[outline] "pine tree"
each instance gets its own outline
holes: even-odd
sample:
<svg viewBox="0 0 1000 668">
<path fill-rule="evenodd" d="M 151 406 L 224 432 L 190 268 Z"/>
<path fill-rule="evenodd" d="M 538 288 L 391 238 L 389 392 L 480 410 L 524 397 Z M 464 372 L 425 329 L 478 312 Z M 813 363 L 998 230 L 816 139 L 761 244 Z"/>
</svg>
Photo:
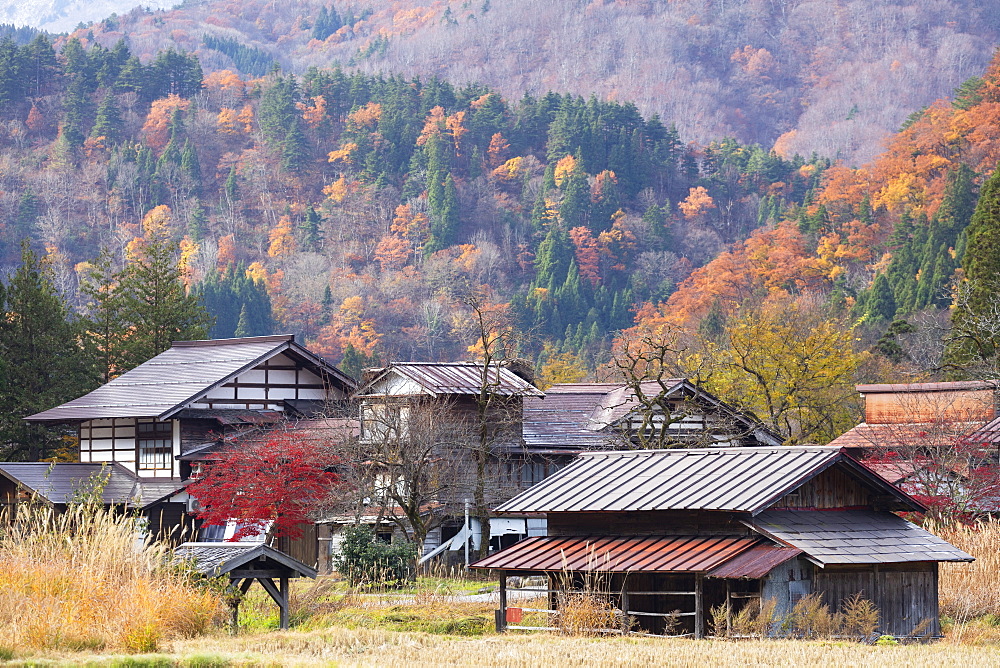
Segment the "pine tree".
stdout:
<svg viewBox="0 0 1000 668">
<path fill-rule="evenodd" d="M 430 238 L 425 247 L 425 255 L 447 248 L 455 243 L 459 226 L 459 218 L 457 189 L 452 176 L 449 172 L 442 182 L 438 185 L 439 179 L 435 178 L 428 189 L 428 204 L 431 214 Z"/>
<path fill-rule="evenodd" d="M 0 320 L 0 445 L 3 449 L 3 459 L 36 461 L 51 454 L 59 445 L 65 430 L 49 428 L 23 422 L 21 417 L 50 408 L 82 394 L 96 386 L 98 379 L 82 344 L 81 327 L 70 319 L 68 310 L 53 286 L 50 269 L 44 260 L 40 260 L 25 241 L 22 245 L 21 264 L 0 296 L 3 316 Z"/>
</svg>

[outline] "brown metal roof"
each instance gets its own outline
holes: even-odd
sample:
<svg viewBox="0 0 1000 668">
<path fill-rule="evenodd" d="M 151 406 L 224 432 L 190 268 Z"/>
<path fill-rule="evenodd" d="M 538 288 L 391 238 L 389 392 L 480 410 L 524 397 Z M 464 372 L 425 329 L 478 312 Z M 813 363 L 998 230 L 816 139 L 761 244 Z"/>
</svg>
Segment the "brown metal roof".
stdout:
<svg viewBox="0 0 1000 668">
<path fill-rule="evenodd" d="M 840 463 L 869 484 L 898 500 L 901 509 L 923 509 L 920 505 L 844 454 L 840 448 L 821 446 L 781 446 L 741 448 L 711 448 L 598 452 L 583 453 L 570 465 L 498 507 L 498 513 L 537 513 L 606 511 L 700 510 L 758 512 L 827 468 Z"/>
<path fill-rule="evenodd" d="M 965 422 L 950 421 L 937 423 L 859 424 L 827 444 L 838 447 L 889 450 L 905 449 L 915 447 L 927 447 L 950 446 L 965 442 L 976 442 L 968 432 L 986 435 L 981 422 Z"/>
<path fill-rule="evenodd" d="M 382 393 L 371 391 L 374 385 L 394 373 L 412 381 L 422 388 L 424 392 L 433 396 L 445 394 L 450 395 L 462 395 L 479 394 L 482 384 L 482 376 L 483 364 L 476 362 L 456 362 L 452 363 L 395 363 L 381 371 L 359 392 L 358 396 L 383 396 Z M 499 365 L 492 365 L 489 371 L 488 383 L 490 391 L 494 394 L 504 396 L 542 396 L 544 393 L 508 369 Z"/>
<path fill-rule="evenodd" d="M 800 555 L 802 551 L 796 548 L 767 545 L 755 545 L 709 572 L 708 576 L 712 577 L 732 579 L 737 578 L 746 578 L 757 579 L 762 578 L 776 567 Z"/>
<path fill-rule="evenodd" d="M 996 387 L 996 383 L 991 381 L 956 381 L 950 382 L 914 383 L 906 384 L 871 384 L 857 385 L 856 390 L 862 394 L 893 393 L 930 392 L 941 391 L 972 390 L 992 389 Z"/>
<path fill-rule="evenodd" d="M 296 343 L 291 335 L 205 341 L 175 342 L 171 348 L 86 395 L 51 409 L 26 417 L 30 422 L 61 421 L 78 421 L 102 418 L 125 417 L 169 417 L 217 386 L 283 352 L 300 359 L 318 373 L 333 380 L 349 391 L 355 384 L 353 380 L 322 359 Z"/>
<path fill-rule="evenodd" d="M 889 512 L 863 511 L 766 511 L 744 524 L 775 541 L 800 549 L 820 565 L 835 564 L 860 564 L 899 563 L 923 561 L 972 561 L 973 557 L 936 536 Z"/>
<path fill-rule="evenodd" d="M 668 537 L 535 537 L 526 539 L 470 565 L 471 568 L 535 571 L 638 572 L 707 572 L 759 542 L 753 538 L 733 537 L 674 536 Z"/>
</svg>

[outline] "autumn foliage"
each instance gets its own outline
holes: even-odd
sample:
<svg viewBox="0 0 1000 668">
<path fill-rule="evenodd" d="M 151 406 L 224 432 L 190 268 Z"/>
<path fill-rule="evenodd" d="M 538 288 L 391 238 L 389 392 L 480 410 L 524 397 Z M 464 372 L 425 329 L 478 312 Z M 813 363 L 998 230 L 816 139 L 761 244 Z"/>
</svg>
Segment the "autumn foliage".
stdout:
<svg viewBox="0 0 1000 668">
<path fill-rule="evenodd" d="M 188 493 L 199 501 L 201 508 L 197 515 L 207 525 L 224 525 L 231 520 L 239 522 L 239 528 L 231 540 L 237 541 L 266 532 L 270 535 L 295 538 L 301 535 L 301 524 L 312 521 L 312 515 L 330 495 L 339 482 L 339 476 L 330 470 L 337 462 L 328 444 L 305 438 L 289 429 L 281 429 L 245 439 L 228 447 L 215 458 L 206 462 L 201 472 L 187 488 Z"/>
</svg>

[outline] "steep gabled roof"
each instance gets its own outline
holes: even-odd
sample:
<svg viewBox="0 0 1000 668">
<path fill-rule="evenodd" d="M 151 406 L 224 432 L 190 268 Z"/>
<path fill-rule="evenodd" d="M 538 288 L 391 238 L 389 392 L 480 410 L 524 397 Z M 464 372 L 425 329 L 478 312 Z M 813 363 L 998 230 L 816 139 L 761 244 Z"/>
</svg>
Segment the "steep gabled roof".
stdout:
<svg viewBox="0 0 1000 668">
<path fill-rule="evenodd" d="M 815 446 L 783 446 L 779 447 L 713 448 L 595 452 L 582 453 L 574 463 L 498 507 L 497 512 L 528 513 L 614 511 L 698 510 L 758 513 L 831 466 L 840 465 L 879 493 L 896 499 L 899 509 L 923 510 L 921 505 L 849 457 L 840 448 Z"/>
<path fill-rule="evenodd" d="M 138 477 L 121 464 L 69 463 L 24 463 L 0 462 L 0 475 L 51 504 L 69 504 L 78 493 L 85 491 L 88 485 L 103 478 L 105 482 L 100 489 L 102 503 L 135 507 L 146 507 L 173 495 L 184 488 L 185 483 L 177 480 L 147 479 Z"/>
<path fill-rule="evenodd" d="M 174 342 L 171 348 L 86 395 L 45 411 L 26 417 L 31 422 L 66 422 L 119 417 L 154 417 L 166 419 L 198 400 L 216 387 L 282 353 L 299 360 L 311 370 L 348 392 L 356 386 L 355 381 L 324 360 L 296 343 L 293 335 L 280 335 L 216 340 Z"/>
<path fill-rule="evenodd" d="M 237 542 L 190 542 L 179 545 L 174 551 L 175 556 L 181 560 L 189 561 L 197 572 L 209 577 L 224 575 L 242 566 L 251 565 L 264 572 L 275 567 L 289 569 L 304 577 L 316 578 L 318 572 L 313 568 L 285 553 L 261 543 Z"/>
<path fill-rule="evenodd" d="M 386 385 L 394 376 L 403 383 L 404 395 L 424 395 L 434 397 L 449 395 L 477 395 L 481 390 L 483 363 L 474 362 L 431 363 L 420 362 L 394 363 L 381 371 L 358 391 L 357 397 L 392 396 L 398 393 L 382 391 L 376 388 Z M 500 365 L 491 365 L 488 383 L 491 394 L 503 396 L 540 396 L 544 394 L 530 383 L 515 374 L 509 369 Z"/>
<path fill-rule="evenodd" d="M 540 448 L 598 449 L 609 447 L 617 433 L 614 428 L 628 420 L 633 412 L 641 408 L 633 390 L 624 383 L 567 383 L 554 385 L 546 390 L 543 398 L 530 397 L 525 399 L 523 409 L 523 436 L 527 447 Z M 687 380 L 678 378 L 643 382 L 641 389 L 646 396 L 654 397 L 663 392 L 668 400 L 680 402 L 689 401 L 708 412 L 716 412 L 723 420 L 731 423 L 731 431 L 766 445 L 776 446 L 781 444 L 782 438 L 769 430 L 755 419 L 726 404 L 710 393 Z M 677 428 L 677 436 L 682 437 L 689 435 L 687 430 Z"/>
</svg>

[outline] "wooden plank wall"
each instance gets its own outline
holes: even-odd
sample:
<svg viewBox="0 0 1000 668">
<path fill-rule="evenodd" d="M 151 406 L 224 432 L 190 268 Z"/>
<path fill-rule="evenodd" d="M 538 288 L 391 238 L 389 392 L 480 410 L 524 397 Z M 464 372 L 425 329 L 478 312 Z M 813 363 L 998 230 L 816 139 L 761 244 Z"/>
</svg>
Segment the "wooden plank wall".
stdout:
<svg viewBox="0 0 1000 668">
<path fill-rule="evenodd" d="M 875 603 L 879 610 L 879 632 L 896 636 L 906 636 L 918 629 L 926 619 L 927 626 L 921 631 L 921 635 L 940 635 L 937 581 L 938 577 L 938 564 L 933 562 L 916 562 L 909 564 L 892 564 L 857 566 L 831 566 L 824 569 L 816 569 L 815 590 L 823 593 L 824 601 L 834 609 L 839 609 L 843 602 L 858 593 Z"/>
</svg>

